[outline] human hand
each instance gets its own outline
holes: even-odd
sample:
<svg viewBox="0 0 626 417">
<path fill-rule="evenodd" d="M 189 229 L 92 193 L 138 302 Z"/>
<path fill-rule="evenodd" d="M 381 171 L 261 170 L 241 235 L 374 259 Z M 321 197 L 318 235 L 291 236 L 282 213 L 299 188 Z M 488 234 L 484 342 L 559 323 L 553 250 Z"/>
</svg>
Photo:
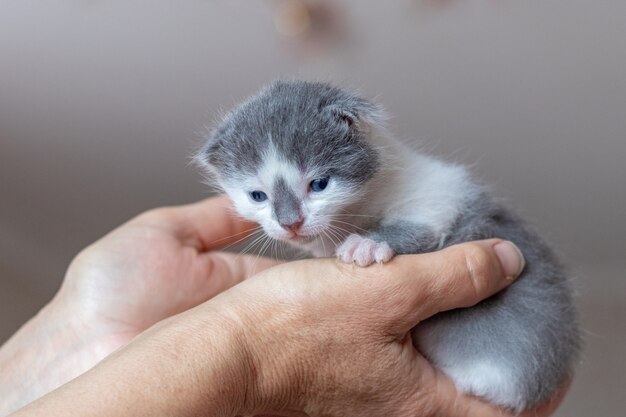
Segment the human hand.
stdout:
<svg viewBox="0 0 626 417">
<path fill-rule="evenodd" d="M 61 288 L 53 300 L 0 349 L 0 416 L 45 394 L 86 371 L 147 328 L 161 320 L 196 306 L 254 273 L 277 263 L 268 259 L 214 251 L 241 239 L 254 232 L 256 225 L 239 220 L 232 215 L 227 197 L 217 197 L 189 205 L 155 209 L 142 214 L 119 227 L 78 254 L 70 265 Z"/>
<path fill-rule="evenodd" d="M 473 305 L 510 284 L 523 268 L 523 262 L 508 243 L 494 239 L 455 246 L 436 253 L 398 258 L 389 264 L 362 269 L 331 261 L 290 263 L 273 268 L 215 299 L 223 304 L 223 309 L 235 310 L 246 326 L 255 384 L 247 390 L 245 412 L 283 415 L 336 416 L 366 415 L 379 416 L 509 416 L 506 412 L 457 391 L 450 379 L 427 362 L 412 346 L 410 330 L 421 321 L 441 311 Z M 542 417 L 552 414 L 568 389 L 564 387 L 550 402 L 537 409 L 526 412 L 522 416 Z"/>
<path fill-rule="evenodd" d="M 91 371 L 23 410 L 18 416 L 54 415 L 62 412 L 80 414 L 88 410 L 91 416 L 127 414 L 138 415 L 219 416 L 273 414 L 284 416 L 390 416 L 485 417 L 510 415 L 479 400 L 457 392 L 451 380 L 430 365 L 413 347 L 409 332 L 420 321 L 440 311 L 473 305 L 508 285 L 521 268 L 521 262 L 514 249 L 499 245 L 499 239 L 454 246 L 432 254 L 400 256 L 388 264 L 364 269 L 326 259 L 295 262 L 274 267 L 196 307 L 152 328 Z M 538 417 L 551 415 L 565 393 L 565 388 L 547 405 L 522 415 Z M 103 396 L 117 401 L 102 401 Z"/>
<path fill-rule="evenodd" d="M 161 320 L 189 309 L 207 300 L 257 272 L 279 263 L 271 259 L 216 251 L 253 234 L 261 233 L 261 228 L 253 223 L 235 217 L 228 197 L 220 196 L 189 205 L 153 209 L 138 216 L 114 230 L 78 254 L 71 264 L 55 302 L 72 305 L 91 326 L 98 325 L 102 332 L 118 339 L 116 345 L 121 346 L 141 332 Z"/>
</svg>

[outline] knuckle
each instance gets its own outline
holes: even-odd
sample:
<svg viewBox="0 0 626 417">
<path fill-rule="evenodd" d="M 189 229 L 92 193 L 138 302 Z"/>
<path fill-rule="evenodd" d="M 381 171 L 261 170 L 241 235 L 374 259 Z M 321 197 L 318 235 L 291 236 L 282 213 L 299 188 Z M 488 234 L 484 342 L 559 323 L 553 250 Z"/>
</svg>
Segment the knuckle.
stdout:
<svg viewBox="0 0 626 417">
<path fill-rule="evenodd" d="M 463 246 L 463 257 L 465 262 L 466 272 L 466 277 L 477 295 L 485 294 L 491 286 L 490 284 L 494 269 L 493 254 L 487 249 L 479 245 L 473 243 L 469 243 Z"/>
</svg>

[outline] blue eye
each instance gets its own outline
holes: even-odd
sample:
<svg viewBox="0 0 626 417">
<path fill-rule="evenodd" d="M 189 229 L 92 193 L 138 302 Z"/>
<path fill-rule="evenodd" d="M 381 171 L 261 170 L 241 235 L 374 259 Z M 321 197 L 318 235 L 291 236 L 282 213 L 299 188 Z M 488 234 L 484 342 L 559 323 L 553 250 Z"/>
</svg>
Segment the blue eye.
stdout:
<svg viewBox="0 0 626 417">
<path fill-rule="evenodd" d="M 258 202 L 262 202 L 266 200 L 267 200 L 267 194 L 261 191 L 253 191 L 249 193 L 253 201 Z"/>
<path fill-rule="evenodd" d="M 321 177 L 323 178 L 318 178 L 314 180 L 310 183 L 310 187 L 313 192 L 319 192 L 324 190 L 327 186 L 329 181 L 329 177 Z"/>
</svg>

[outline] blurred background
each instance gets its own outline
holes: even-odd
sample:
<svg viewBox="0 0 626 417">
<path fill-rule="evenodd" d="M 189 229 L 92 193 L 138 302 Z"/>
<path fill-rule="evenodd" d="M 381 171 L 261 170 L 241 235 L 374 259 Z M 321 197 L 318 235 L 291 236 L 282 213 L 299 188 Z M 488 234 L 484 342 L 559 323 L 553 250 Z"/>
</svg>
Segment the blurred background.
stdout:
<svg viewBox="0 0 626 417">
<path fill-rule="evenodd" d="M 626 3 L 618 0 L 523 0 L 271 1 L 201 0 L 172 1 L 68 0 L 60 2 L 5 0 L 0 2 L 0 344 L 48 300 L 59 286 L 68 263 L 79 250 L 131 216 L 154 206 L 191 202 L 209 194 L 189 159 L 207 125 L 213 123 L 220 108 L 227 109 L 274 78 L 295 76 L 328 80 L 359 90 L 383 103 L 391 115 L 394 133 L 445 159 L 470 164 L 477 176 L 494 187 L 497 195 L 507 198 L 553 242 L 572 269 L 577 284 L 587 347 L 574 385 L 557 416 L 624 416 L 626 377 L 626 243 L 626 47 Z"/>
</svg>

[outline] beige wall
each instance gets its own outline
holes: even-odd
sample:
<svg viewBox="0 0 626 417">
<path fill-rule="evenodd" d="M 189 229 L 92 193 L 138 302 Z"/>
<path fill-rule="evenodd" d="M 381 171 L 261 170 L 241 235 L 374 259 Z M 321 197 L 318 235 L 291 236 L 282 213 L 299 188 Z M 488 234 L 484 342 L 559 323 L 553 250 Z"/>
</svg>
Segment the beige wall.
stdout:
<svg viewBox="0 0 626 417">
<path fill-rule="evenodd" d="M 281 2 L 207 1 L 85 1 L 45 2 L 10 0 L 0 3 L 0 341 L 53 295 L 71 258 L 84 246 L 140 210 L 158 205 L 192 201 L 207 194 L 198 174 L 186 163 L 204 125 L 212 121 L 219 106 L 227 107 L 277 76 L 307 75 L 329 79 L 360 88 L 366 95 L 377 96 L 393 116 L 392 127 L 401 136 L 447 158 L 472 164 L 476 173 L 533 220 L 556 245 L 578 276 L 584 320 L 590 338 L 588 355 L 561 416 L 622 415 L 624 402 L 615 391 L 624 384 L 623 356 L 626 346 L 624 321 L 626 208 L 626 24 L 626 3 L 616 0 L 590 2 L 579 0 L 527 1 L 449 1 L 449 7 L 420 7 L 424 1 L 338 1 L 346 21 L 340 39 L 330 46 L 303 53 L 303 46 L 282 39 L 273 26 L 274 8 Z"/>
</svg>

